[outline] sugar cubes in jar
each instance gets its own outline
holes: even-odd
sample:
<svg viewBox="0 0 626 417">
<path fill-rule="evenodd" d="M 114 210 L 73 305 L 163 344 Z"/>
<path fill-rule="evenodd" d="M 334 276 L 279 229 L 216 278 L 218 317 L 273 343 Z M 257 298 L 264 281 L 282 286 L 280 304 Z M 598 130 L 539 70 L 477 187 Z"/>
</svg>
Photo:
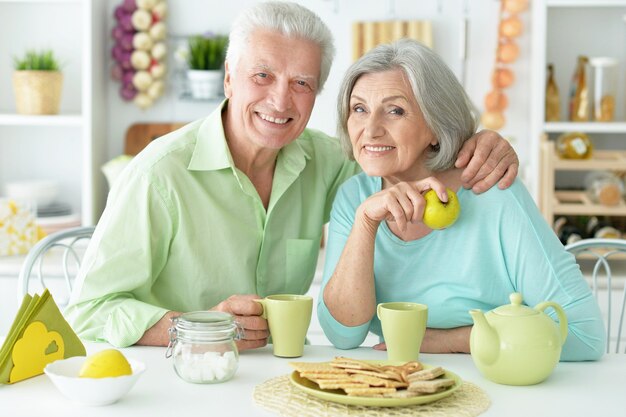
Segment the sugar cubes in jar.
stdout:
<svg viewBox="0 0 626 417">
<path fill-rule="evenodd" d="M 239 355 L 235 340 L 241 339 L 243 331 L 234 320 L 233 316 L 227 313 L 208 311 L 198 311 L 183 314 L 173 320 L 173 325 L 170 329 L 170 343 L 166 355 L 173 358 L 174 368 L 178 376 L 187 382 L 196 383 L 218 383 L 226 381 L 233 377 L 238 367 Z"/>
</svg>

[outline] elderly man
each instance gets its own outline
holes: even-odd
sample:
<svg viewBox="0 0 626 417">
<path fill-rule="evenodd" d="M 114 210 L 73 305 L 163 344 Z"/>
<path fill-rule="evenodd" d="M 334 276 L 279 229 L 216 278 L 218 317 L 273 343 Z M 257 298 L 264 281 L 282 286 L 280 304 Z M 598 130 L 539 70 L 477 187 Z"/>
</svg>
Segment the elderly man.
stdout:
<svg viewBox="0 0 626 417">
<path fill-rule="evenodd" d="M 327 222 L 337 187 L 359 170 L 355 163 L 344 158 L 338 140 L 306 128 L 316 98 L 328 76 L 334 53 L 332 36 L 326 25 L 310 10 L 292 3 L 270 2 L 257 5 L 243 12 L 233 25 L 225 67 L 225 102 L 212 114 L 155 141 L 133 160 L 111 191 L 107 205 L 86 254 L 66 315 L 79 335 L 84 339 L 106 341 L 120 347 L 136 344 L 167 345 L 170 319 L 181 312 L 210 309 L 231 312 L 245 329 L 245 339 L 238 341 L 239 350 L 257 348 L 267 344 L 267 322 L 260 317 L 261 309 L 252 299 L 275 293 L 306 293 L 314 275 L 323 224 Z M 480 193 L 500 181 L 501 188 L 509 186 L 517 174 L 517 157 L 508 144 L 496 134 L 487 132 L 470 139 L 456 165 L 467 166 L 464 175 L 465 185 Z"/>
</svg>

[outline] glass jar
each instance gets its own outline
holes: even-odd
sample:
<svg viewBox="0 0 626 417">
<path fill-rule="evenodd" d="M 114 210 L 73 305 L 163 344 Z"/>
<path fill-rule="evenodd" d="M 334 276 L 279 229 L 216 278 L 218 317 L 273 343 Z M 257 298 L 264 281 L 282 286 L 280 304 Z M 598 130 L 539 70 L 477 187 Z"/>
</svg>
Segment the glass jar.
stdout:
<svg viewBox="0 0 626 417">
<path fill-rule="evenodd" d="M 592 99 L 593 117 L 595 121 L 606 122 L 615 120 L 615 110 L 617 91 L 617 59 L 606 57 L 598 57 L 590 59 L 590 63 L 592 70 Z"/>
<path fill-rule="evenodd" d="M 572 132 L 568 133 L 564 133 L 557 138 L 556 151 L 559 156 L 564 159 L 587 159 L 591 157 L 593 152 L 593 144 L 589 136 L 581 132 Z"/>
<path fill-rule="evenodd" d="M 586 192 L 592 202 L 608 206 L 614 206 L 619 205 L 622 200 L 622 196 L 624 193 L 624 186 L 620 179 L 614 173 L 603 171 L 597 171 L 586 174 L 584 181 Z"/>
<path fill-rule="evenodd" d="M 222 312 L 208 311 L 188 312 L 172 319 L 172 326 L 169 330 L 170 336 L 170 342 L 166 352 L 166 357 L 173 357 L 174 369 L 179 377 L 188 382 L 195 383 L 217 383 L 227 381 L 233 377 L 238 367 L 239 357 L 238 351 L 235 341 L 243 338 L 243 330 L 230 314 Z"/>
</svg>

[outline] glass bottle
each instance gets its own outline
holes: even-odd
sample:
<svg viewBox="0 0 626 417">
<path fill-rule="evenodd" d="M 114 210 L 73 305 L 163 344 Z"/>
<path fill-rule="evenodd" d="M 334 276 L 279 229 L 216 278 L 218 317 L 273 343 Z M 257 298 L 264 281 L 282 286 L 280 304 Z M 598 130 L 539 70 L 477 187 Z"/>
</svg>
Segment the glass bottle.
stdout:
<svg viewBox="0 0 626 417">
<path fill-rule="evenodd" d="M 600 220 L 597 216 L 592 216 L 589 220 L 586 227 L 587 231 L 587 236 L 590 238 L 612 238 L 617 239 L 621 238 L 621 232 L 616 228 L 609 222 L 605 220 Z"/>
<path fill-rule="evenodd" d="M 553 229 L 559 239 L 563 245 L 567 245 L 583 239 L 584 237 L 582 230 L 575 225 L 570 223 L 568 218 L 564 217 L 559 217 L 554 221 Z"/>
<path fill-rule="evenodd" d="M 217 383 L 227 381 L 233 377 L 238 367 L 239 357 L 238 351 L 235 341 L 243 337 L 243 330 L 234 320 L 232 315 L 224 312 L 206 311 L 188 312 L 172 319 L 172 326 L 169 330 L 170 336 L 170 342 L 166 352 L 166 357 L 172 357 L 175 371 L 180 378 L 188 382 L 197 383 Z"/>
<path fill-rule="evenodd" d="M 545 121 L 560 121 L 560 102 L 558 88 L 554 78 L 554 69 L 553 64 L 549 64 L 547 68 L 548 76 L 546 85 L 545 108 Z"/>
<path fill-rule="evenodd" d="M 573 77 L 570 91 L 569 112 L 569 121 L 589 121 L 589 102 L 586 67 L 589 61 L 586 56 L 578 56 L 577 65 Z"/>
</svg>

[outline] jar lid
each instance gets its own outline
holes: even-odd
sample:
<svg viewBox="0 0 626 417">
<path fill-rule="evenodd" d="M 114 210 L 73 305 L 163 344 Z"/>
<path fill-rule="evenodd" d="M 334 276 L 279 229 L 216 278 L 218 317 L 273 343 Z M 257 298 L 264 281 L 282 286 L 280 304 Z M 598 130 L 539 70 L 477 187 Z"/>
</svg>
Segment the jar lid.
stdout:
<svg viewBox="0 0 626 417">
<path fill-rule="evenodd" d="M 214 341 L 223 340 L 236 337 L 237 331 L 237 324 L 231 314 L 223 312 L 209 311 L 196 311 L 183 314 L 174 319 L 174 325 L 179 339 L 202 341 Z"/>
<path fill-rule="evenodd" d="M 614 66 L 618 63 L 617 59 L 609 57 L 595 57 L 590 59 L 590 64 L 593 66 L 601 67 Z"/>
</svg>

